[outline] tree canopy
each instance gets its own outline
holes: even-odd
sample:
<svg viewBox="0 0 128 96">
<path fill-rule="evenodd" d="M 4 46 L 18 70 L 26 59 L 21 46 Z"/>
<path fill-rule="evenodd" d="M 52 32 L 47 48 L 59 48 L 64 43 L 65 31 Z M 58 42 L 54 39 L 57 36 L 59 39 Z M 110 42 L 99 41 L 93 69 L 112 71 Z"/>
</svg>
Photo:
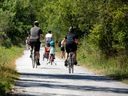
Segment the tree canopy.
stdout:
<svg viewBox="0 0 128 96">
<path fill-rule="evenodd" d="M 37 20 L 40 22 L 40 26 L 43 31 L 44 35 L 49 29 L 53 32 L 55 40 L 58 40 L 64 37 L 64 35 L 68 32 L 68 28 L 73 25 L 76 29 L 76 33 L 80 36 L 78 37 L 85 37 L 82 35 L 86 34 L 87 40 L 90 44 L 101 50 L 101 52 L 107 55 L 112 55 L 109 53 L 112 53 L 119 49 L 128 50 L 128 1 L 126 0 L 1 0 L 0 3 L 0 32 L 4 33 L 8 39 L 7 41 L 11 43 L 16 45 L 23 42 L 23 38 L 25 39 L 29 30 L 33 23 L 33 21 Z"/>
</svg>

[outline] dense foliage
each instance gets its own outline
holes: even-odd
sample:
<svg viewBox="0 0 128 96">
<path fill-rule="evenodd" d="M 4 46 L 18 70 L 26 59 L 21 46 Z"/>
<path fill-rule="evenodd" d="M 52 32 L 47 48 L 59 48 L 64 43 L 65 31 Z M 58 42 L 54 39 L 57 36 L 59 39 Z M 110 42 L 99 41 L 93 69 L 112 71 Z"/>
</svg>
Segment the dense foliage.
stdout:
<svg viewBox="0 0 128 96">
<path fill-rule="evenodd" d="M 0 96 L 7 96 L 9 95 L 5 95 L 5 93 L 10 91 L 12 87 L 15 82 L 14 83 L 14 79 L 18 78 L 18 74 L 15 69 L 15 59 L 21 55 L 23 50 L 22 48 L 12 47 L 13 48 L 8 48 L 0 47 Z"/>
<path fill-rule="evenodd" d="M 128 5 L 128 1 L 126 0 L 1 0 L 0 3 L 0 32 L 5 33 L 8 38 L 8 40 L 7 41 L 13 44 L 18 44 L 22 42 L 24 37 L 24 40 L 26 36 L 28 31 L 32 25 L 34 20 L 39 20 L 41 28 L 45 34 L 48 30 L 52 30 L 54 34 L 55 38 L 57 40 L 56 38 L 61 37 L 67 33 L 69 26 L 75 26 L 75 27 L 77 31 L 78 35 L 83 35 L 83 33 L 89 33 L 88 37 L 88 41 L 92 44 L 99 48 L 102 52 L 103 53 L 107 55 L 111 55 L 119 48 L 128 49 L 128 42 L 127 44 L 128 36 Z"/>
</svg>

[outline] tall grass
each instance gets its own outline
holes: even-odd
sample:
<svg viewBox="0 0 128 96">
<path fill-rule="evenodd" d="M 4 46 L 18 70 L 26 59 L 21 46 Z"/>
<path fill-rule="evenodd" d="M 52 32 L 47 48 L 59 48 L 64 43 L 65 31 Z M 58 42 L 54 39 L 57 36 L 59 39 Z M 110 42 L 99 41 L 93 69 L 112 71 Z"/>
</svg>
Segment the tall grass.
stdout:
<svg viewBox="0 0 128 96">
<path fill-rule="evenodd" d="M 78 51 L 78 60 L 82 65 L 87 67 L 91 69 L 95 72 L 99 74 L 104 74 L 109 76 L 112 77 L 112 78 L 118 80 L 116 79 L 121 80 L 128 79 L 128 56 L 127 56 L 124 54 L 118 54 L 117 56 L 109 58 L 106 59 L 100 51 L 92 45 L 86 42 L 82 42 L 82 43 Z"/>
<path fill-rule="evenodd" d="M 23 49 L 21 48 L 13 47 L 8 49 L 3 47 L 0 47 L 0 96 L 4 96 L 6 92 L 8 92 L 11 88 L 14 83 L 14 80 L 17 78 L 18 74 L 15 69 L 15 59 L 22 54 Z"/>
</svg>

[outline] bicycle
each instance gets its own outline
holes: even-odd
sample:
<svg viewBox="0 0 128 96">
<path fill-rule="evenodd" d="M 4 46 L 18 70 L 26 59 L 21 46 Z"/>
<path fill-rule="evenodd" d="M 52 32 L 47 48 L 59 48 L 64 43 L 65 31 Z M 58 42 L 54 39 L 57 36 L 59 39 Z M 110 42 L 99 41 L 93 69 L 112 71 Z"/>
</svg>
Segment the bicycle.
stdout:
<svg viewBox="0 0 128 96">
<path fill-rule="evenodd" d="M 45 58 L 46 58 L 48 62 L 49 55 L 48 51 L 47 53 L 44 53 L 43 56 L 43 62 Z"/>
<path fill-rule="evenodd" d="M 68 57 L 67 62 L 69 70 L 69 73 L 74 73 L 74 67 L 75 57 L 75 53 L 74 52 L 70 52 Z"/>
<path fill-rule="evenodd" d="M 32 66 L 33 68 L 37 68 L 37 59 L 34 49 L 33 49 L 31 53 Z"/>
<path fill-rule="evenodd" d="M 45 51 L 43 55 L 43 61 L 45 57 L 46 58 L 48 62 L 49 56 L 49 48 L 47 47 L 45 47 Z"/>
</svg>

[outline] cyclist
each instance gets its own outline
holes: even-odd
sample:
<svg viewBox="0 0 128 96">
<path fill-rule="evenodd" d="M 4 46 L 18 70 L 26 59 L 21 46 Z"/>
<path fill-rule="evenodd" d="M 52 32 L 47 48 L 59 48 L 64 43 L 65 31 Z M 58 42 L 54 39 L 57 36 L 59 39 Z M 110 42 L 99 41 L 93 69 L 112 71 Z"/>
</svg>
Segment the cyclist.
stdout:
<svg viewBox="0 0 128 96">
<path fill-rule="evenodd" d="M 50 54 L 49 52 L 50 56 L 49 58 L 51 58 L 52 55 L 55 60 L 55 42 L 52 40 L 50 43 Z"/>
<path fill-rule="evenodd" d="M 53 37 L 51 31 L 48 31 L 48 32 L 45 36 L 46 47 L 49 43 L 50 45 L 50 41 L 52 41 Z"/>
<path fill-rule="evenodd" d="M 40 53 L 39 55 L 40 48 L 40 44 L 41 44 L 40 40 L 42 32 L 41 28 L 39 26 L 39 22 L 37 21 L 34 22 L 34 28 L 33 26 L 30 30 L 30 43 L 31 49 L 31 53 L 30 57 L 32 56 L 32 52 L 34 47 L 34 51 L 37 59 L 37 65 L 40 65 L 40 61 L 39 63 L 40 57 Z"/>
<path fill-rule="evenodd" d="M 71 27 L 70 26 L 69 31 L 66 36 L 66 48 L 67 56 L 65 62 L 65 66 L 67 66 L 67 59 L 69 55 L 70 52 L 74 52 L 75 54 L 75 63 L 73 64 L 77 65 L 76 54 L 78 41 L 78 36 L 74 33 L 74 29 L 75 28 Z"/>
</svg>

